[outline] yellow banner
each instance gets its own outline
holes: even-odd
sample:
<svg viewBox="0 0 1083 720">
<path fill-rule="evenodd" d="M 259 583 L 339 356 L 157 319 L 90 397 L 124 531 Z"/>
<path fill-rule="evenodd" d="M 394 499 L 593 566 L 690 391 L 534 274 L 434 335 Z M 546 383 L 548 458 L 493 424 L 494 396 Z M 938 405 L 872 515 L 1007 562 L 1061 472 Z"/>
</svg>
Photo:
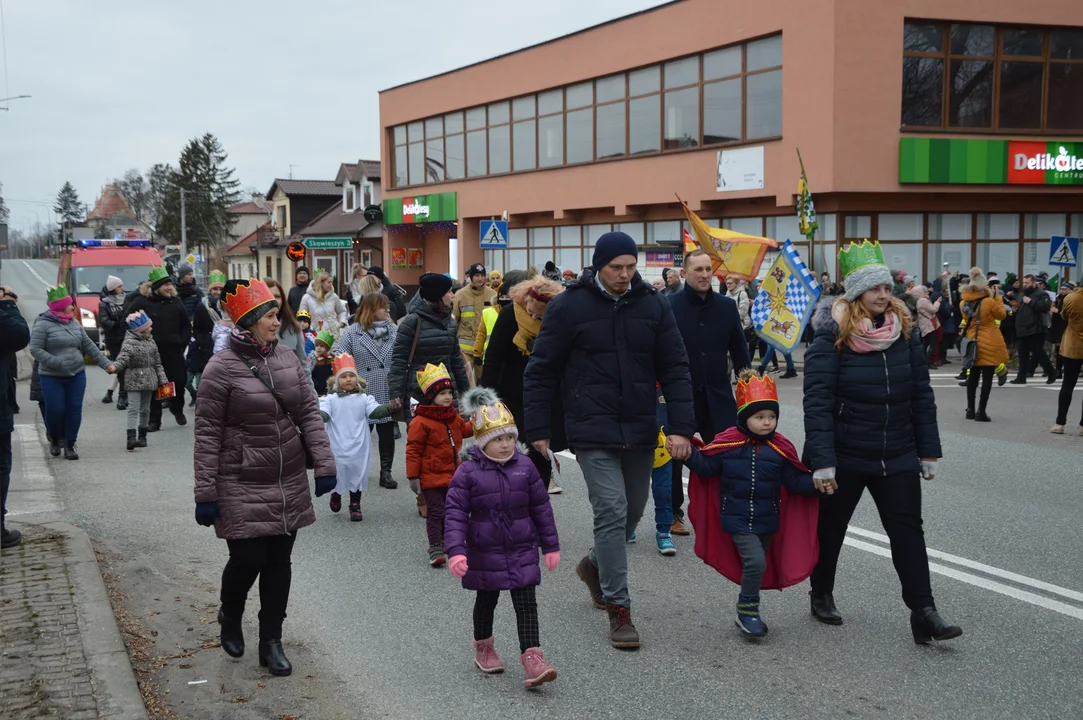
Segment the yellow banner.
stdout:
<svg viewBox="0 0 1083 720">
<path fill-rule="evenodd" d="M 688 219 L 698 246 L 712 258 L 713 274 L 721 278 L 734 274 L 747 282 L 756 278 L 768 249 L 778 247 L 777 242 L 769 238 L 749 235 L 725 229 L 710 227 L 682 201 L 682 205 Z M 688 252 L 686 242 L 686 258 Z"/>
</svg>

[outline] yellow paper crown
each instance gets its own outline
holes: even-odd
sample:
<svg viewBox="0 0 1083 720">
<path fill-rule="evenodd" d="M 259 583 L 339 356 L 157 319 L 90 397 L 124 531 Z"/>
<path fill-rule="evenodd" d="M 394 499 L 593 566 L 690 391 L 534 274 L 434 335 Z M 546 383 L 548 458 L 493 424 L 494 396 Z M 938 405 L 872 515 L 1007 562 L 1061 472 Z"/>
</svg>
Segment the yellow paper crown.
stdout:
<svg viewBox="0 0 1083 720">
<path fill-rule="evenodd" d="M 436 365 L 427 362 L 424 368 L 416 373 L 418 384 L 423 394 L 426 393 L 431 386 L 438 381 L 443 380 L 451 381 L 450 375 L 443 363 Z"/>
<path fill-rule="evenodd" d="M 475 438 L 479 440 L 484 436 L 489 435 L 494 438 L 504 429 L 510 427 L 516 427 L 514 416 L 503 402 L 498 402 L 481 407 L 472 417 L 472 421 Z"/>
</svg>

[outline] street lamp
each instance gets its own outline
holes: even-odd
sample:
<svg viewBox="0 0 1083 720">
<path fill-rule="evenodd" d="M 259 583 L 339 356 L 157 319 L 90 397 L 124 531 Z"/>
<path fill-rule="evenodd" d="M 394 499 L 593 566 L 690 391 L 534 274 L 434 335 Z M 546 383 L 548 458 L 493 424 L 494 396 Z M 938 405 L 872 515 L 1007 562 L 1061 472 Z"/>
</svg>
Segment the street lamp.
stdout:
<svg viewBox="0 0 1083 720">
<path fill-rule="evenodd" d="M 0 103 L 6 102 L 11 100 L 22 99 L 26 99 L 31 98 L 31 95 L 25 94 L 4 98 L 0 98 Z M 0 107 L 0 110 L 6 111 L 10 109 L 7 107 Z"/>
</svg>

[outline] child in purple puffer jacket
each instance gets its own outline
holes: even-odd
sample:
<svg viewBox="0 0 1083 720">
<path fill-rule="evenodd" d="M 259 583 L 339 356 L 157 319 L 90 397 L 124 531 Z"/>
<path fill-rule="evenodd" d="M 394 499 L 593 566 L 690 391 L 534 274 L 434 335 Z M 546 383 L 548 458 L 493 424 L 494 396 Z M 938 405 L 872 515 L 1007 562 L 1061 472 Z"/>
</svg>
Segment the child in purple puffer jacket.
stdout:
<svg viewBox="0 0 1083 720">
<path fill-rule="evenodd" d="M 510 591 L 515 611 L 526 688 L 533 688 L 556 679 L 557 671 L 545 660 L 540 645 L 535 587 L 540 583 L 539 544 L 549 571 L 555 570 L 560 560 L 558 534 L 546 485 L 531 460 L 515 446 L 518 435 L 514 417 L 491 389 L 478 387 L 464 393 L 462 411 L 472 417 L 476 443 L 463 453 L 466 457 L 455 473 L 446 497 L 445 540 L 451 573 L 462 579 L 463 588 L 478 592 L 473 612 L 475 666 L 484 673 L 501 673 L 505 669 L 493 646 L 493 617 L 501 590 Z"/>
</svg>

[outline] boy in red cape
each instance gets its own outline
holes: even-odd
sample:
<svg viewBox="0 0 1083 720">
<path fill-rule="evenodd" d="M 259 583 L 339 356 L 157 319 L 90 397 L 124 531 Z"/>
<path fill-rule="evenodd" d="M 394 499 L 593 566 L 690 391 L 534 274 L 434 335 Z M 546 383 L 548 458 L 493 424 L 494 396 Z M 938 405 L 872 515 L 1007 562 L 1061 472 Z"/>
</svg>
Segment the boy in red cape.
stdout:
<svg viewBox="0 0 1083 720">
<path fill-rule="evenodd" d="M 774 380 L 747 369 L 740 374 L 736 388 L 737 426 L 722 432 L 707 445 L 694 450 L 687 464 L 691 471 L 689 490 L 689 517 L 696 531 L 695 553 L 724 576 L 742 586 L 737 604 L 736 626 L 747 636 L 762 637 L 769 630 L 760 617 L 760 589 L 781 589 L 802 582 L 810 575 L 818 557 L 817 528 L 818 492 L 834 493 L 834 481 L 814 480 L 809 470 L 802 464 L 793 443 L 775 431 L 780 410 Z"/>
</svg>

